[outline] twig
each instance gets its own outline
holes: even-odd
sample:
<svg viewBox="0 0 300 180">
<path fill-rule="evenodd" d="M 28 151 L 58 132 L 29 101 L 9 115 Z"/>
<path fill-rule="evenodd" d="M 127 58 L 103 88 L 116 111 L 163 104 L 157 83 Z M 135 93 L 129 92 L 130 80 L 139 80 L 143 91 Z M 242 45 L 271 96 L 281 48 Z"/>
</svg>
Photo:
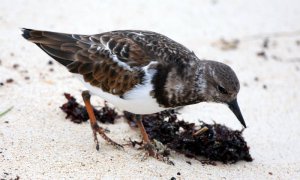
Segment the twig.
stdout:
<svg viewBox="0 0 300 180">
<path fill-rule="evenodd" d="M 4 115 L 13 109 L 13 106 L 11 106 L 11 107 L 4 111 L 5 112 L 0 113 L 0 117 L 4 116 Z"/>
<path fill-rule="evenodd" d="M 207 131 L 208 129 L 208 127 L 204 126 L 204 127 L 200 129 L 196 132 L 191 135 L 195 136 L 200 135 Z"/>
</svg>

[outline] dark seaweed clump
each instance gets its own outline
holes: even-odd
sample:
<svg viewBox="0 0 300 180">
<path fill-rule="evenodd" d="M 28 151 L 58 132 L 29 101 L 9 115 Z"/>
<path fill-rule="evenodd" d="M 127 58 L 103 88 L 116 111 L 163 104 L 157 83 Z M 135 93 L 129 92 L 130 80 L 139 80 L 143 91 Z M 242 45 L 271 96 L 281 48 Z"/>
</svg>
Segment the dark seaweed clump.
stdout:
<svg viewBox="0 0 300 180">
<path fill-rule="evenodd" d="M 171 149 L 184 154 L 188 157 L 193 157 L 202 156 L 212 161 L 220 161 L 224 163 L 234 163 L 240 160 L 251 161 L 253 160 L 249 152 L 249 148 L 246 142 L 242 136 L 242 131 L 232 130 L 223 125 L 217 124 L 207 124 L 202 121 L 200 126 L 197 126 L 193 123 L 188 123 L 177 119 L 176 111 L 172 110 L 145 116 L 143 118 L 143 123 L 147 132 L 151 139 L 155 139 L 161 142 Z M 133 124 L 133 114 L 128 112 L 124 112 L 125 117 Z M 198 130 L 205 127 L 206 131 L 198 135 L 193 134 Z"/>
<path fill-rule="evenodd" d="M 209 164 L 216 164 L 212 161 L 220 161 L 224 163 L 234 163 L 241 160 L 249 161 L 253 160 L 249 152 L 249 148 L 246 142 L 242 136 L 242 131 L 232 130 L 223 125 L 217 124 L 207 124 L 203 122 L 197 126 L 193 123 L 188 123 L 182 120 L 178 120 L 176 110 L 170 110 L 143 116 L 143 123 L 150 139 L 156 139 L 171 149 L 184 154 L 188 157 L 192 157 L 198 159 L 197 156 L 207 157 L 208 161 L 201 160 L 202 163 Z M 85 107 L 76 102 L 76 99 L 69 94 L 65 93 L 65 96 L 68 101 L 60 107 L 67 115 L 66 118 L 68 118 L 75 123 L 81 123 L 87 121 L 89 118 Z M 96 118 L 99 122 L 106 123 L 104 122 L 113 123 L 116 118 L 119 117 L 114 109 L 109 107 L 105 103 L 105 106 L 99 110 L 95 109 L 94 110 Z M 131 126 L 136 126 L 134 119 L 133 120 L 134 114 L 128 112 L 124 112 L 124 116 L 128 121 Z M 198 134 L 196 133 L 198 130 L 203 128 L 206 130 Z M 140 145 L 140 143 L 134 143 Z"/>
<path fill-rule="evenodd" d="M 89 119 L 88 114 L 85 107 L 79 104 L 74 97 L 67 93 L 64 93 L 64 95 L 67 100 L 67 102 L 60 107 L 62 110 L 63 111 L 67 114 L 66 119 L 70 119 L 72 122 L 77 123 L 81 123 L 86 121 Z M 104 123 L 109 123 L 113 124 L 117 116 L 117 114 L 113 108 L 110 108 L 105 102 L 105 106 L 98 110 L 94 108 L 94 111 L 97 121 Z"/>
</svg>

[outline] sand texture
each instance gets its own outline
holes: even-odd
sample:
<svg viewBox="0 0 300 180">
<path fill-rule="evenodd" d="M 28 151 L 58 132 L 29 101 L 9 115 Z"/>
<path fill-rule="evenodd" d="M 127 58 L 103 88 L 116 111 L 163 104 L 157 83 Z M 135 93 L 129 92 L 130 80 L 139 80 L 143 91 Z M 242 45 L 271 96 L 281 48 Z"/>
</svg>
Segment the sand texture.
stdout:
<svg viewBox="0 0 300 180">
<path fill-rule="evenodd" d="M 174 177 L 178 179 L 300 179 L 300 93 L 300 0 L 251 0 L 247 1 L 239 0 L 190 0 L 186 1 L 160 0 L 147 1 L 143 0 L 114 1 L 102 0 L 73 1 L 69 0 L 49 1 L 27 0 L 1 0 L 0 7 L 0 84 L 0 113 L 13 106 L 12 110 L 0 118 L 0 178 L 41 179 L 168 179 Z M 176 165 L 171 166 L 152 158 L 141 161 L 144 152 L 128 147 L 123 151 L 115 149 L 101 139 L 100 151 L 96 152 L 89 123 L 75 124 L 65 119 L 65 115 L 59 108 L 65 101 L 62 93 L 67 92 L 72 94 L 82 103 L 80 93 L 85 87 L 63 67 L 56 63 L 49 66 L 48 62 L 51 58 L 38 48 L 21 37 L 19 27 L 84 34 L 90 34 L 119 29 L 137 29 L 150 30 L 162 33 L 192 49 L 200 59 L 211 59 L 226 63 L 234 69 L 240 79 L 241 87 L 238 100 L 248 127 L 244 132 L 244 136 L 250 147 L 254 161 L 231 164 L 203 165 L 196 160 L 190 159 L 172 151 L 171 159 Z M 234 129 L 242 129 L 238 121 L 225 105 L 201 103 L 201 104 L 185 107 L 182 111 L 181 117 L 190 122 L 198 123 L 199 119 L 209 123 L 213 121 L 225 124 Z M 102 126 L 110 130 L 109 137 L 120 143 L 126 143 L 129 138 L 140 140 L 140 134 L 138 130 L 130 128 L 124 120 L 120 119 L 113 125 L 106 124 Z M 104 105 L 100 98 L 93 96 L 93 105 Z M 267 47 L 262 46 L 268 37 Z M 9 83 L 10 77 L 14 81 Z M 223 38 L 229 43 L 224 43 Z"/>
</svg>

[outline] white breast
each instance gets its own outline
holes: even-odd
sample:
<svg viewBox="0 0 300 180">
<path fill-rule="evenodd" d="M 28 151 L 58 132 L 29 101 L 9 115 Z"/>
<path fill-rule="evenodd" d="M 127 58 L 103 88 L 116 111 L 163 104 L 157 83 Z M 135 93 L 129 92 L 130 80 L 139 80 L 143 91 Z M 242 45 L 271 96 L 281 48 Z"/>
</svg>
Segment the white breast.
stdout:
<svg viewBox="0 0 300 180">
<path fill-rule="evenodd" d="M 151 81 L 155 72 L 155 70 L 150 70 L 148 69 L 149 65 L 143 68 L 145 71 L 145 80 L 143 84 L 141 85 L 136 85 L 134 88 L 123 95 L 123 98 L 120 98 L 120 97 L 103 91 L 99 88 L 92 86 L 88 83 L 87 83 L 83 80 L 83 76 L 78 74 L 74 75 L 79 78 L 90 92 L 92 94 L 100 96 L 102 98 L 108 102 L 123 110 L 129 111 L 129 112 L 137 114 L 150 114 L 162 111 L 166 109 L 166 108 L 159 107 L 159 105 L 155 99 L 150 95 L 150 93 L 153 89 L 153 85 L 152 85 Z"/>
</svg>

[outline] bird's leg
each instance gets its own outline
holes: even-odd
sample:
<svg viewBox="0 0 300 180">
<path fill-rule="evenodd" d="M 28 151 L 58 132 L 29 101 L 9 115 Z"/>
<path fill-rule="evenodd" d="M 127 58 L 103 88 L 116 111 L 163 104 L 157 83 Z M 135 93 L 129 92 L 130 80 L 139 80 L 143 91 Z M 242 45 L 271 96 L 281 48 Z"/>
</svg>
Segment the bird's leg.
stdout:
<svg viewBox="0 0 300 180">
<path fill-rule="evenodd" d="M 96 121 L 96 118 L 94 113 L 93 108 L 90 102 L 90 96 L 91 98 L 89 91 L 83 91 L 82 93 L 82 97 L 85 104 L 86 110 L 87 110 L 90 121 L 90 124 L 93 131 L 94 139 L 94 140 L 96 144 L 96 149 L 99 150 L 99 142 L 97 138 L 97 133 L 99 133 L 101 137 L 109 143 L 117 148 L 123 148 L 123 146 L 115 142 L 111 139 L 105 134 L 105 129 L 98 125 Z"/>
<path fill-rule="evenodd" d="M 137 124 L 138 126 L 141 131 L 142 137 L 143 137 L 143 141 L 146 143 L 144 147 L 148 151 L 149 155 L 150 156 L 155 157 L 156 154 L 154 150 L 154 146 L 152 144 L 146 131 L 142 122 L 142 116 L 140 115 L 135 115 L 135 120 L 136 118 Z"/>
</svg>

